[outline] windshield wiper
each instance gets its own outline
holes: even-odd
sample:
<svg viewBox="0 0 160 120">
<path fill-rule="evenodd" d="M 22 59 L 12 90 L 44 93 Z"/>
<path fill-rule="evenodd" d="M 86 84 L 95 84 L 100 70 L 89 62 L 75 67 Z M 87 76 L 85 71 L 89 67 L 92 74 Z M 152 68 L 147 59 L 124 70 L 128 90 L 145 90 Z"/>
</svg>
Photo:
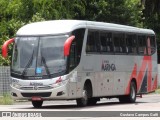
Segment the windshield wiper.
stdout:
<svg viewBox="0 0 160 120">
<path fill-rule="evenodd" d="M 32 63 L 34 52 L 34 48 L 31 56 L 29 60 L 22 73 L 21 76 L 25 76 L 23 75 L 25 74 L 27 69 L 30 65 Z"/>
<path fill-rule="evenodd" d="M 41 59 L 42 59 L 44 66 L 46 70 L 46 72 L 49 77 L 50 79 L 51 77 L 51 75 L 47 65 L 46 62 L 45 58 L 42 56 L 42 53 L 41 55 Z"/>
</svg>

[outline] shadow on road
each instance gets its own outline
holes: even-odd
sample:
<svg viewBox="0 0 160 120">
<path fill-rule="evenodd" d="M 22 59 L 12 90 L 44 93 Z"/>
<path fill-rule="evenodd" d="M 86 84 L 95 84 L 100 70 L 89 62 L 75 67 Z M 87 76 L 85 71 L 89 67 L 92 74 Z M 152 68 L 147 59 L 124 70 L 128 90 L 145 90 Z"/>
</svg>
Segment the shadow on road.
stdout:
<svg viewBox="0 0 160 120">
<path fill-rule="evenodd" d="M 62 104 L 56 105 L 49 104 L 48 106 L 48 104 L 43 106 L 40 108 L 37 109 L 43 109 L 41 110 L 46 109 L 50 109 L 55 110 L 53 109 L 60 110 L 66 109 L 69 110 L 79 110 L 83 109 L 84 110 L 90 108 L 94 108 L 102 106 L 109 106 L 107 107 L 111 106 L 124 105 L 132 104 L 130 105 L 138 105 L 139 103 L 143 104 L 141 103 L 149 103 L 147 102 L 141 102 L 131 103 L 127 103 L 113 102 L 104 102 L 102 103 L 98 103 L 95 105 L 83 107 L 78 107 L 75 103 L 71 104 L 66 104 L 68 103 L 61 105 Z M 25 108 L 27 107 L 23 108 L 19 108 L 22 109 L 36 109 L 38 108 L 30 107 Z"/>
</svg>

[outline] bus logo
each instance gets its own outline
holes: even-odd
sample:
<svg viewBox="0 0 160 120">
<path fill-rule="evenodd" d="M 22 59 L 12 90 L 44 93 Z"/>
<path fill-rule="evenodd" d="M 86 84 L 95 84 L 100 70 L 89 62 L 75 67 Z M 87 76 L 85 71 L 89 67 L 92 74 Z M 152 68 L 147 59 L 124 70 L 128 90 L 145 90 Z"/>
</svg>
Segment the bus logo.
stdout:
<svg viewBox="0 0 160 120">
<path fill-rule="evenodd" d="M 38 90 L 38 86 L 34 86 L 34 90 Z"/>
<path fill-rule="evenodd" d="M 116 71 L 116 67 L 115 64 L 112 63 L 111 65 L 108 60 L 104 60 L 106 61 L 102 61 L 102 65 L 101 70 L 104 71 Z"/>
<path fill-rule="evenodd" d="M 30 86 L 43 86 L 43 83 L 30 82 Z"/>
</svg>

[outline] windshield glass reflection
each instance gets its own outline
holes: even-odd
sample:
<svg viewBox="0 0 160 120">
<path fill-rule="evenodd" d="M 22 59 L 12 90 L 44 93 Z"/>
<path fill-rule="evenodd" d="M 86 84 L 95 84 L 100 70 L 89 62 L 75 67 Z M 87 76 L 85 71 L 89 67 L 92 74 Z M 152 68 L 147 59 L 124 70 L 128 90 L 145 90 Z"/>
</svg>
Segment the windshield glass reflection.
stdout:
<svg viewBox="0 0 160 120">
<path fill-rule="evenodd" d="M 69 36 L 62 35 L 64 36 L 58 36 L 30 37 L 18 37 L 15 39 L 15 43 L 13 52 L 11 72 L 22 75 L 23 76 L 41 76 L 45 75 L 49 76 L 52 74 L 58 73 L 66 71 L 66 59 L 64 55 L 63 49 L 64 43 L 68 37 Z"/>
</svg>

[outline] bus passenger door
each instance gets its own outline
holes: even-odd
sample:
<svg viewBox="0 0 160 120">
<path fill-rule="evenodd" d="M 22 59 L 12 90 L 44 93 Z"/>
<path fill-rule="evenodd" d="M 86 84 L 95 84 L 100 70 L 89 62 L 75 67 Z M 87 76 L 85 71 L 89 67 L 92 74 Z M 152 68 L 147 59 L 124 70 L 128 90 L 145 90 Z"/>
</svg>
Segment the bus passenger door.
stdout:
<svg viewBox="0 0 160 120">
<path fill-rule="evenodd" d="M 72 35 L 76 36 L 75 37 L 75 38 L 72 44 L 70 51 L 71 54 L 70 59 L 70 72 L 74 73 L 74 76 L 77 78 L 75 78 L 73 83 L 70 84 L 70 92 L 74 91 L 76 94 L 76 98 L 82 97 L 83 83 L 83 73 L 81 69 L 81 63 L 79 62 L 83 62 L 81 60 L 82 50 L 83 42 L 85 31 L 85 29 L 83 28 L 79 28 L 81 29 L 77 29 L 72 32 Z M 70 93 L 71 97 L 72 96 L 71 94 L 73 93 Z"/>
<path fill-rule="evenodd" d="M 70 49 L 69 61 L 69 65 L 68 67 L 70 74 L 69 72 L 70 76 L 69 89 L 69 96 L 70 98 L 74 98 L 81 97 L 82 95 L 82 88 L 83 90 L 82 85 L 83 87 L 82 82 L 82 78 L 83 80 L 82 75 L 83 73 L 79 71 L 79 67 L 77 67 L 79 64 L 81 56 L 80 57 L 80 52 L 78 52 L 76 42 L 73 42 Z"/>
<path fill-rule="evenodd" d="M 68 64 L 68 70 L 70 75 L 69 88 L 69 97 L 72 98 L 76 98 L 76 90 L 77 76 L 77 72 L 76 68 L 77 64 L 77 59 L 76 48 L 76 44 L 77 43 L 73 42 L 70 49 L 70 52 L 68 60 L 70 60 L 68 62 L 69 66 Z"/>
</svg>

